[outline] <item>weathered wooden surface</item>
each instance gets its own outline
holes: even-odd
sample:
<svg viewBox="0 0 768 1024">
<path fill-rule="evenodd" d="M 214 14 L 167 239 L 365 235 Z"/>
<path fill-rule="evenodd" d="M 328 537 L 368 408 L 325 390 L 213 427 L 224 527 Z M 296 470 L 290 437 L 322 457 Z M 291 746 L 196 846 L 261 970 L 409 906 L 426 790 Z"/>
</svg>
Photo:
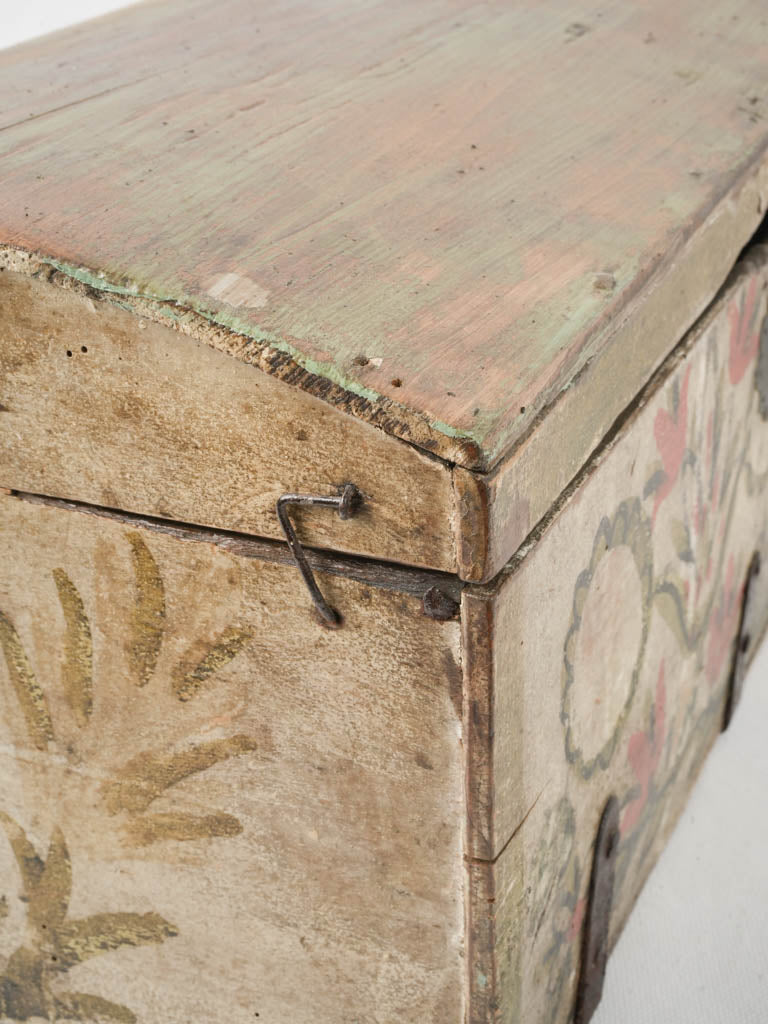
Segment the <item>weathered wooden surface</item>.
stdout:
<svg viewBox="0 0 768 1024">
<path fill-rule="evenodd" d="M 345 522 L 328 510 L 298 510 L 294 515 L 303 543 L 402 563 L 455 571 L 451 474 L 448 466 L 300 391 L 233 360 L 202 343 L 91 297 L 84 288 L 58 287 L 23 273 L 0 272 L 0 486 L 284 540 L 274 507 L 281 493 L 335 494 L 349 480 L 355 483 L 365 498 L 358 515 Z"/>
<path fill-rule="evenodd" d="M 345 629 L 325 630 L 307 614 L 304 587 L 294 568 L 239 556 L 215 546 L 111 519 L 0 497 L 0 779 L 0 915 L 0 1017 L 5 1021 L 55 1019 L 154 1023 L 288 1021 L 294 1024 L 373 1022 L 460 1024 L 463 1018 L 463 805 L 458 621 L 439 623 L 423 616 L 418 597 L 325 574 L 321 586 L 345 612 Z"/>
<path fill-rule="evenodd" d="M 716 306 L 691 335 L 609 449 L 528 551 L 520 556 L 492 590 L 469 588 L 464 595 L 464 617 L 470 641 L 491 653 L 467 681 L 466 705 L 472 834 L 470 962 L 473 1024 L 565 1024 L 572 1006 L 592 847 L 605 800 L 615 792 L 622 808 L 612 931 L 615 938 L 678 814 L 703 759 L 721 727 L 727 681 L 739 622 L 744 577 L 755 550 L 768 551 L 768 395 L 766 391 L 768 251 L 759 249 L 741 268 Z M 753 650 L 768 618 L 768 581 L 760 577 L 749 630 Z"/>
<path fill-rule="evenodd" d="M 536 450 L 577 469 L 659 360 L 702 309 L 762 214 L 766 191 L 734 215 L 725 247 L 712 248 L 703 225 L 729 207 L 742 182 L 756 182 L 768 139 L 765 102 L 768 67 L 768 20 L 762 0 L 630 2 L 607 7 L 593 0 L 526 5 L 468 0 L 369 0 L 351 10 L 330 0 L 259 3 L 168 0 L 18 48 L 0 59 L 2 190 L 0 197 L 0 241 L 41 253 L 67 273 L 109 290 L 114 300 L 180 326 L 214 322 L 233 328 L 239 337 L 201 331 L 207 340 L 469 469 L 488 469 L 551 417 L 558 398 L 597 380 L 604 402 L 569 403 L 563 416 L 573 437 L 559 454 L 560 421 Z M 707 273 L 690 279 L 691 293 L 657 311 L 651 351 L 624 377 L 612 367 L 637 349 L 636 336 L 624 326 L 682 257 L 695 265 L 707 250 L 713 263 Z"/>
<path fill-rule="evenodd" d="M 740 249 L 741 226 L 749 220 L 755 210 L 765 209 L 762 197 L 768 194 L 768 164 L 764 164 L 759 174 L 727 197 L 649 291 L 641 293 L 617 333 L 617 341 L 572 388 L 568 389 L 534 431 L 490 474 L 474 474 L 456 467 L 455 474 L 472 496 L 473 521 L 462 521 L 458 552 L 461 576 L 473 580 L 489 580 L 502 569 L 583 466 L 585 452 L 595 451 L 604 440 L 606 429 L 624 414 L 629 387 L 633 385 L 632 397 L 640 391 L 650 372 L 668 352 L 672 339 L 679 340 L 685 328 L 702 310 L 702 296 L 714 295 L 722 282 L 724 269 L 734 262 Z"/>
</svg>

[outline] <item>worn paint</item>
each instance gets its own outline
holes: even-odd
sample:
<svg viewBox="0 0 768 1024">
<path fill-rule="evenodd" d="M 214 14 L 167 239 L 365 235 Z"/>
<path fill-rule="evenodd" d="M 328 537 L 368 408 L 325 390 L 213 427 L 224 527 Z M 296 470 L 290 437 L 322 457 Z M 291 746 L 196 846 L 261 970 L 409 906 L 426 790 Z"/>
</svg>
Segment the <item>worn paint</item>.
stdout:
<svg viewBox="0 0 768 1024">
<path fill-rule="evenodd" d="M 131 660 L 137 675 L 137 681 L 140 686 L 146 685 L 153 674 L 161 648 L 165 626 L 165 598 L 163 582 L 156 562 L 148 546 L 139 533 L 133 531 L 127 535 L 131 546 L 136 585 L 136 596 L 131 616 L 131 637 L 130 642 Z"/>
<path fill-rule="evenodd" d="M 20 825 L 4 812 L 0 812 L 0 821 L 15 855 L 29 927 L 25 945 L 19 946 L 10 956 L 0 977 L 0 1015 L 7 1021 L 27 1021 L 33 1019 L 69 1020 L 86 1022 L 97 1018 L 134 1024 L 137 1018 L 128 1007 L 91 994 L 70 991 L 62 987 L 62 980 L 70 969 L 92 958 L 123 948 L 160 943 L 179 934 L 175 927 L 157 913 L 104 912 L 81 918 L 72 918 L 69 911 L 72 892 L 72 867 L 68 848 L 61 828 L 54 829 L 46 858 L 40 856 Z"/>
<path fill-rule="evenodd" d="M 155 311 L 160 317 L 174 321 L 181 321 L 185 314 L 191 312 L 208 322 L 228 329 L 248 340 L 286 354 L 299 366 L 311 374 L 333 382 L 352 394 L 371 402 L 378 402 L 383 397 L 370 387 L 365 387 L 343 374 L 332 364 L 307 357 L 297 346 L 291 344 L 274 332 L 267 331 L 251 323 L 244 315 L 235 313 L 225 308 L 214 311 L 204 305 L 184 301 L 172 295 L 158 294 L 136 283 L 120 284 L 110 280 L 106 273 L 47 257 L 41 257 L 40 263 L 54 268 L 68 277 L 85 285 L 106 296 L 120 296 L 124 301 L 116 303 L 130 312 L 135 308 L 132 300 L 146 300 L 156 306 Z"/>
<path fill-rule="evenodd" d="M 351 574 L 328 558 L 315 561 L 324 588 L 345 610 L 346 629 L 320 635 L 303 607 L 303 581 L 284 555 L 263 542 L 52 501 L 0 495 L 0 609 L 16 628 L 19 648 L 49 705 L 53 739 L 39 752 L 17 696 L 11 667 L 0 656 L 0 772 L 3 782 L 0 864 L 5 878 L 16 879 L 18 858 L 7 839 L 10 819 L 28 844 L 17 856 L 50 864 L 39 899 L 41 928 L 33 924 L 23 890 L 11 882 L 1 894 L 0 1016 L 11 1021 L 35 1019 L 46 1004 L 46 1018 L 152 1022 L 161 998 L 164 1020 L 216 1019 L 223 1013 L 235 1024 L 260 1016 L 306 1024 L 339 1015 L 381 1015 L 409 1024 L 449 1022 L 461 1007 L 463 903 L 461 696 L 459 622 L 430 620 L 421 610 L 425 574 L 360 565 Z M 51 574 L 54 568 L 75 583 L 92 641 L 92 712 L 84 719 L 71 704 L 61 671 L 72 639 Z M 142 579 L 144 608 L 163 606 L 162 637 L 151 673 L 139 688 L 132 647 Z M 281 982 L 289 948 L 299 973 Z M 63 877 L 71 869 L 73 898 L 67 903 Z M 340 975 L 342 961 L 356 964 L 354 975 Z M 42 941 L 52 931 L 62 951 Z"/>
<path fill-rule="evenodd" d="M 93 710 L 92 653 L 92 639 L 89 622 L 80 594 L 63 569 L 53 569 L 53 576 L 66 624 L 65 654 L 62 669 L 63 686 L 69 703 L 81 727 L 85 725 Z"/>
<path fill-rule="evenodd" d="M 188 701 L 197 694 L 208 679 L 231 661 L 243 648 L 251 636 L 250 632 L 235 628 L 228 628 L 212 643 L 208 646 L 203 655 L 199 656 L 196 648 L 174 669 L 173 680 L 174 691 L 181 701 Z M 197 659 L 195 664 L 192 658 Z"/>
<path fill-rule="evenodd" d="M 724 195 L 757 173 L 768 143 L 764 106 L 766 34 L 761 0 L 731 0 L 727 20 L 715 6 L 631 2 L 611 9 L 565 0 L 532 10 L 498 1 L 480 7 L 466 0 L 366 4 L 350 21 L 336 3 L 254 8 L 244 0 L 229 0 L 226 17 L 201 2 L 172 0 L 152 12 L 139 6 L 72 36 L 62 91 L 53 91 L 44 71 L 66 44 L 60 38 L 17 48 L 0 66 L 4 186 L 0 209 L 0 239 L 96 277 L 124 305 L 150 295 L 165 317 L 201 316 L 241 334 L 237 357 L 251 359 L 242 338 L 282 355 L 268 370 L 469 469 L 488 469 L 512 449 L 582 372 L 612 348 L 632 349 L 616 328 L 670 270 L 710 216 L 725 209 Z M 761 215 L 751 202 L 722 257 L 719 282 L 703 279 L 679 316 L 708 302 Z M 211 295 L 211 282 L 231 274 L 258 284 L 257 308 L 233 307 Z M 617 381 L 619 409 L 631 399 L 638 381 Z M 690 322 L 681 319 L 659 345 L 667 352 Z M 184 50 L 174 45 L 181 16 L 189 29 Z M 125 42 L 117 55 L 102 44 L 115 33 Z M 600 425 L 604 434 L 616 413 L 607 409 Z M 566 32 L 573 24 L 590 26 L 582 35 Z M 583 463 L 592 431 L 579 448 Z M 354 361 L 368 349 L 376 358 Z"/>
<path fill-rule="evenodd" d="M 263 288 L 255 281 L 233 272 L 217 275 L 207 287 L 207 293 L 216 299 L 220 299 L 235 307 L 243 306 L 256 309 L 261 308 L 267 304 L 269 293 L 267 289 Z"/>
<path fill-rule="evenodd" d="M 274 502 L 284 492 L 330 494 L 352 479 L 366 497 L 363 512 L 340 527 L 337 519 L 323 515 L 299 515 L 299 537 L 308 546 L 360 554 L 379 560 L 456 571 L 451 515 L 451 472 L 445 464 L 289 385 L 175 330 L 142 307 L 138 320 L 103 299 L 90 287 L 54 271 L 28 257 L 0 276 L 0 320 L 9 326 L 0 349 L 1 404 L 13 413 L 0 415 L 0 477 L 4 486 L 208 526 L 283 540 Z M 235 337 L 199 319 L 180 322 L 185 331 L 207 330 L 221 340 Z"/>
<path fill-rule="evenodd" d="M 677 817 L 697 773 L 720 728 L 741 615 L 743 582 L 755 550 L 764 548 L 768 525 L 768 430 L 755 384 L 768 285 L 768 249 L 755 249 L 739 267 L 714 306 L 668 362 L 615 437 L 537 533 L 529 547 L 491 587 L 464 592 L 465 624 L 492 655 L 492 666 L 478 664 L 472 674 L 468 717 L 477 725 L 466 733 L 472 774 L 470 817 L 476 850 L 491 864 L 470 935 L 473 963 L 489 974 L 495 969 L 496 1020 L 560 1024 L 572 1019 L 595 833 L 609 795 L 619 798 L 615 897 L 609 944 L 613 943 Z M 768 591 L 759 582 L 748 628 L 751 636 L 761 636 L 768 618 Z M 490 953 L 481 910 L 490 903 L 495 939 Z"/>
<path fill-rule="evenodd" d="M 178 842 L 237 836 L 243 832 L 243 826 L 240 820 L 233 815 L 221 813 L 198 816 L 176 812 L 146 815 L 128 821 L 125 827 L 126 832 L 137 845 L 146 846 L 159 841 L 173 841 Z"/>
<path fill-rule="evenodd" d="M 44 749 L 53 738 L 53 728 L 47 699 L 36 678 L 13 622 L 0 610 L 0 639 L 7 667 L 13 687 L 33 743 L 40 749 Z"/>
<path fill-rule="evenodd" d="M 115 780 L 104 784 L 102 791 L 108 813 L 113 814 L 124 812 L 135 814 L 144 811 L 164 792 L 188 778 L 206 770 L 226 759 L 258 750 L 258 742 L 244 735 L 237 735 L 229 738 L 196 745 L 178 753 L 157 755 L 144 751 L 123 766 Z"/>
</svg>

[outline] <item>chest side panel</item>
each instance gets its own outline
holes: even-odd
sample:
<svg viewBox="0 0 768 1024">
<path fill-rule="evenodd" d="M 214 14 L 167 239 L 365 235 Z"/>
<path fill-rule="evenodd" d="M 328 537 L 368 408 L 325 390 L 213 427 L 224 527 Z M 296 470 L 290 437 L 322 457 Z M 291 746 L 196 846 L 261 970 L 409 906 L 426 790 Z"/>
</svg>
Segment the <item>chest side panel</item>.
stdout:
<svg viewBox="0 0 768 1024">
<path fill-rule="evenodd" d="M 455 562 L 451 505 L 453 498 L 449 469 L 444 464 L 294 388 L 174 330 L 128 313 L 83 288 L 58 286 L 7 269 L 0 276 L 0 486 L 269 537 L 282 538 L 274 502 L 284 491 L 335 495 L 346 482 L 354 482 L 365 498 L 359 513 L 345 523 L 325 512 L 295 513 L 303 543 L 400 562 L 452 571 Z"/>
<path fill-rule="evenodd" d="M 746 260 L 717 304 L 686 341 L 618 438 L 491 600 L 486 633 L 493 642 L 493 667 L 474 683 L 485 696 L 491 739 L 477 745 L 476 803 L 485 812 L 486 834 L 475 837 L 479 854 L 494 863 L 477 863 L 473 868 L 473 891 L 495 901 L 486 921 L 476 896 L 477 932 L 492 963 L 499 1017 L 487 1016 L 489 1003 L 475 977 L 476 1020 L 563 1024 L 572 1010 L 593 844 L 604 805 L 612 793 L 620 800 L 620 828 L 612 929 L 613 942 L 677 816 L 706 753 L 721 728 L 747 572 L 756 549 L 768 554 L 768 409 L 765 386 L 768 334 L 764 327 L 768 275 L 764 253 Z M 762 632 L 768 610 L 768 588 L 762 578 L 749 605 L 751 650 Z"/>
<path fill-rule="evenodd" d="M 100 516 L 42 506 L 7 495 L 0 500 L 0 695 L 0 863 L 4 884 L 0 979 L 3 1021 L 45 1018 L 153 1022 L 289 1020 L 294 1024 L 387 1020 L 460 1024 L 462 1017 L 463 886 L 461 749 L 457 697 L 458 623 L 425 618 L 419 597 L 322 574 L 322 589 L 345 613 L 345 628 L 331 631 L 314 622 L 297 570 Z"/>
</svg>

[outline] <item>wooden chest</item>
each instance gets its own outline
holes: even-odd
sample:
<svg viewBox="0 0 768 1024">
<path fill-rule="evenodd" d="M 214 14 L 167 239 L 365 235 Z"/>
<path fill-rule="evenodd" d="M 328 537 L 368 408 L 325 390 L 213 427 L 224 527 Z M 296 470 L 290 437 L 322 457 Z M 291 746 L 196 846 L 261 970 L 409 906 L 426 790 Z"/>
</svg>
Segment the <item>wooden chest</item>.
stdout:
<svg viewBox="0 0 768 1024">
<path fill-rule="evenodd" d="M 605 960 L 737 695 L 768 611 L 768 411 L 768 251 L 758 243 L 768 192 L 768 20 L 763 0 L 512 3 L 461 0 L 164 1 L 139 7 L 0 54 L 0 782 L 0 1020 L 247 1024 L 585 1024 L 600 996 Z"/>
</svg>

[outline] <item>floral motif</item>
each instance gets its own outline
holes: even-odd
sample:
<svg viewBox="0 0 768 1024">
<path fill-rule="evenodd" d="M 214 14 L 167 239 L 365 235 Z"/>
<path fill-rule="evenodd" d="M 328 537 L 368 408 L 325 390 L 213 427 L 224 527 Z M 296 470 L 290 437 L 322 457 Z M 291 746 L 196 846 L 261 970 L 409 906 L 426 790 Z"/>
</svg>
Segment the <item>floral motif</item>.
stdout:
<svg viewBox="0 0 768 1024">
<path fill-rule="evenodd" d="M 654 523 L 661 505 L 675 487 L 686 456 L 686 444 L 688 424 L 688 398 L 690 375 L 690 366 L 680 388 L 672 387 L 672 410 L 659 409 L 654 420 L 654 433 L 663 468 L 658 481 L 652 517 Z"/>
<path fill-rule="evenodd" d="M 160 915 L 153 913 L 106 912 L 74 920 L 69 914 L 72 879 L 70 855 L 61 829 L 54 830 L 46 859 L 41 858 L 20 826 L 8 815 L 0 812 L 0 820 L 14 853 L 21 880 L 22 896 L 27 908 L 28 939 L 10 955 L 0 980 L 0 1012 L 3 1020 L 24 1021 L 41 1019 L 67 1021 L 104 1020 L 133 1024 L 137 1018 L 127 1007 L 88 993 L 58 991 L 56 984 L 71 968 L 93 957 L 104 955 L 120 948 L 159 943 L 178 934 L 177 929 Z"/>
<path fill-rule="evenodd" d="M 546 812 L 544 829 L 532 867 L 532 882 L 529 891 L 530 906 L 528 940 L 532 945 L 540 941 L 543 949 L 535 981 L 547 992 L 547 1001 L 555 1015 L 566 995 L 567 982 L 578 956 L 577 942 L 580 937 L 584 911 L 585 899 L 579 895 L 582 887 L 582 873 L 579 858 L 575 851 L 575 811 L 569 800 L 565 796 L 552 808 Z"/>
<path fill-rule="evenodd" d="M 575 581 L 571 617 L 564 643 L 561 709 L 566 755 L 574 771 L 568 785 L 583 792 L 583 806 L 593 808 L 608 783 L 619 796 L 622 809 L 614 891 L 623 909 L 658 848 L 659 831 L 668 825 L 672 794 L 694 777 L 722 720 L 723 690 L 741 612 L 743 571 L 752 552 L 752 526 L 747 545 L 735 528 L 740 501 L 751 513 L 768 488 L 768 468 L 751 464 L 758 454 L 757 435 L 768 415 L 768 323 L 763 328 L 762 371 L 756 369 L 755 386 L 748 376 L 760 349 L 761 278 L 754 274 L 737 289 L 721 318 L 710 321 L 662 391 L 649 400 L 658 403 L 651 415 L 653 456 L 640 472 L 641 492 L 625 498 L 619 509 L 649 532 L 635 552 L 639 576 L 648 580 L 648 619 L 652 620 L 659 662 L 651 663 L 643 629 L 642 681 L 634 680 L 612 735 L 594 758 L 582 756 L 587 744 L 576 742 L 573 711 L 577 654 L 582 668 L 594 664 L 599 672 L 591 682 L 596 704 L 606 705 L 602 679 L 610 679 L 617 707 L 626 690 L 605 642 L 587 659 L 580 639 L 594 582 L 614 537 L 617 516 L 602 518 L 596 532 L 591 560 Z M 540 974 L 547 967 L 547 993 L 568 976 L 572 991 L 575 945 L 582 930 L 587 897 L 585 878 L 580 876 L 574 889 L 571 874 L 581 847 L 576 842 L 557 852 L 561 856 L 560 899 L 553 892 L 548 906 L 563 911 L 560 918 L 550 909 L 550 945 L 536 956 Z M 638 614 L 623 585 L 631 577 L 626 561 L 620 564 L 615 586 L 606 586 L 625 620 Z M 582 735 L 595 734 L 594 723 L 601 724 L 600 709 L 591 717 L 585 700 Z M 586 823 L 572 822 L 577 835 L 585 833 Z M 694 685 L 699 672 L 710 685 Z M 610 765 L 610 775 L 602 778 L 596 773 Z M 609 611 L 598 622 L 610 626 Z"/>
<path fill-rule="evenodd" d="M 638 784 L 639 791 L 632 795 L 624 810 L 620 826 L 622 836 L 635 827 L 641 817 L 649 796 L 652 780 L 661 759 L 666 733 L 666 702 L 665 665 L 662 659 L 659 671 L 654 704 L 651 709 L 648 729 L 633 733 L 629 738 L 627 754 L 628 760 Z"/>
<path fill-rule="evenodd" d="M 582 776 L 588 780 L 598 769 L 605 770 L 610 762 L 634 698 L 647 640 L 651 601 L 653 574 L 650 528 L 638 499 L 631 499 L 621 503 L 613 517 L 603 517 L 596 534 L 589 566 L 578 576 L 574 590 L 572 617 L 564 648 L 561 718 L 564 728 L 565 750 L 568 761 L 577 766 Z M 576 682 L 575 663 L 576 643 L 582 626 L 584 611 L 590 589 L 602 560 L 610 552 L 623 547 L 630 551 L 639 584 L 641 623 L 638 648 L 624 702 L 601 749 L 592 757 L 586 756 L 579 744 L 574 726 L 573 693 Z M 595 681 L 589 678 L 582 685 L 592 687 Z M 621 588 L 627 585 L 618 579 L 614 584 Z"/>
<path fill-rule="evenodd" d="M 103 778 L 93 800 L 82 802 L 80 791 L 78 736 L 86 745 L 100 695 L 93 676 L 92 630 L 83 599 L 69 576 L 59 567 L 52 574 L 65 625 L 61 683 L 71 722 L 62 722 L 53 714 L 47 686 L 41 683 L 11 618 L 0 610 L 0 642 L 17 711 L 9 707 L 9 724 L 19 733 L 19 743 L 56 756 L 35 762 L 50 778 L 49 789 L 56 793 L 65 826 L 80 814 L 101 814 L 105 831 L 112 823 L 115 843 L 137 850 L 160 841 L 189 841 L 236 836 L 243 828 L 236 816 L 219 810 L 205 813 L 155 809 L 156 802 L 173 788 L 227 760 L 255 753 L 260 745 L 254 737 L 238 734 L 210 740 L 188 742 L 173 750 L 137 749 L 131 738 L 142 736 L 142 714 L 151 720 L 158 697 L 153 684 L 167 628 L 165 590 L 159 567 L 141 533 L 126 533 L 134 577 L 134 601 L 126 616 L 128 661 L 134 677 L 123 682 L 132 689 L 131 733 L 117 746 L 129 755 L 116 764 L 108 761 L 94 768 Z M 157 913 L 103 912 L 75 920 L 68 914 L 73 876 L 70 852 L 61 827 L 53 827 L 47 856 L 43 859 L 20 824 L 0 810 L 0 823 L 15 857 L 21 883 L 20 898 L 26 913 L 26 938 L 0 968 L 0 1016 L 3 1021 L 54 1020 L 135 1022 L 133 1010 L 95 995 L 65 990 L 66 972 L 84 960 L 126 947 L 160 943 L 179 935 L 176 927 Z M 249 639 L 248 632 L 231 627 L 208 641 L 196 641 L 171 671 L 166 698 L 181 711 L 197 698 L 221 669 L 237 656 Z M 8 897 L 0 899 L 0 919 L 9 915 Z M 93 828 L 92 817 L 78 821 L 81 833 Z"/>
<path fill-rule="evenodd" d="M 732 301 L 728 309 L 730 326 L 729 370 L 731 384 L 735 386 L 739 383 L 757 354 L 760 340 L 760 332 L 757 320 L 758 304 L 758 278 L 754 275 L 746 291 Z"/>
<path fill-rule="evenodd" d="M 727 627 L 724 607 L 716 612 L 717 623 L 710 625 L 716 601 L 723 599 L 720 593 L 727 547 L 725 540 L 729 532 L 739 483 L 745 466 L 749 436 L 748 422 L 752 405 L 734 401 L 727 388 L 725 368 L 718 364 L 716 348 L 710 347 L 706 381 L 711 395 L 705 404 L 711 408 L 704 423 L 691 424 L 676 489 L 676 508 L 680 514 L 666 516 L 664 524 L 675 556 L 655 582 L 654 604 L 673 632 L 684 656 L 701 650 L 705 637 L 711 632 L 712 654 L 707 659 L 714 672 L 714 658 L 718 643 L 718 626 Z M 645 491 L 647 496 L 653 493 L 656 474 L 651 473 Z"/>
</svg>

